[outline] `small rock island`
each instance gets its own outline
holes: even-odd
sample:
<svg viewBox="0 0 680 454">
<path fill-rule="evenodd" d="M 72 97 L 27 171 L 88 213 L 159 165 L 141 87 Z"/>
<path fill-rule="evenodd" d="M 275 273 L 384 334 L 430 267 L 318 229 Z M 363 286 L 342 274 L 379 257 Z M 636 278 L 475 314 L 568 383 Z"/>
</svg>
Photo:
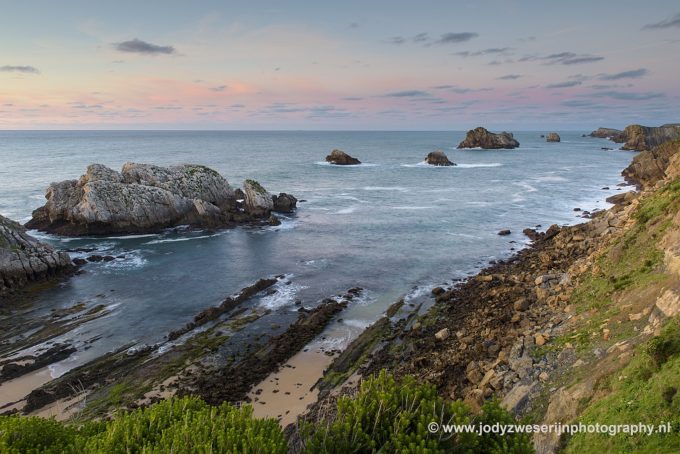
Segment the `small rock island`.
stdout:
<svg viewBox="0 0 680 454">
<path fill-rule="evenodd" d="M 125 234 L 157 232 L 165 228 L 181 225 L 212 228 L 229 227 L 240 224 L 261 222 L 270 218 L 272 211 L 290 212 L 295 209 L 297 198 L 284 193 L 274 196 L 253 180 L 246 180 L 243 190 L 234 190 L 217 171 L 201 165 L 188 164 L 166 167 L 145 164 L 125 163 L 120 173 L 100 164 L 91 164 L 79 180 L 68 180 L 51 184 L 46 193 L 47 203 L 34 211 L 26 227 L 62 235 L 75 236 L 90 234 Z"/>
<path fill-rule="evenodd" d="M 459 149 L 468 148 L 495 149 L 513 149 L 519 147 L 519 142 L 514 138 L 512 133 L 507 132 L 493 133 L 482 127 L 478 127 L 473 130 L 468 131 L 466 137 L 458 146 Z"/>
<path fill-rule="evenodd" d="M 556 133 L 554 132 L 550 132 L 552 133 L 547 134 L 546 138 L 546 142 L 560 142 L 561 140 L 560 136 Z"/>
<path fill-rule="evenodd" d="M 436 150 L 429 153 L 426 158 L 425 161 L 427 164 L 435 166 L 456 166 L 456 164 L 449 160 L 446 154 L 441 150 Z"/>
<path fill-rule="evenodd" d="M 338 149 L 335 149 L 324 159 L 331 164 L 338 165 L 356 165 L 361 164 L 361 161 L 349 155 L 343 151 Z"/>
</svg>

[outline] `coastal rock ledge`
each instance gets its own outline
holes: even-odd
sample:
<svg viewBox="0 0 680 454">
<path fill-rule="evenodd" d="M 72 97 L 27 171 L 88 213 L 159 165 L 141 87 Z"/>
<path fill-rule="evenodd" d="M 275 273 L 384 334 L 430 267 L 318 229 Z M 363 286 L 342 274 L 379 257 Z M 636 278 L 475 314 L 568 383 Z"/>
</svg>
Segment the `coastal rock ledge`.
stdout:
<svg viewBox="0 0 680 454">
<path fill-rule="evenodd" d="M 91 164 L 80 180 L 69 180 L 51 184 L 46 193 L 47 203 L 33 212 L 32 219 L 25 225 L 29 228 L 70 236 L 119 233 L 125 234 L 157 232 L 165 228 L 181 225 L 212 228 L 228 227 L 243 223 L 250 223 L 266 220 L 279 204 L 274 203 L 275 198 L 254 180 L 246 180 L 243 190 L 233 190 L 225 178 L 216 171 L 201 165 L 188 164 L 166 167 L 126 162 L 120 173 L 100 164 Z M 294 197 L 283 194 L 287 202 L 285 211 L 293 211 L 296 201 Z"/>
<path fill-rule="evenodd" d="M 507 132 L 493 133 L 482 127 L 478 127 L 473 130 L 468 131 L 466 137 L 458 146 L 459 149 L 466 148 L 499 149 L 513 149 L 519 147 L 519 142 L 514 138 L 512 133 Z"/>
<path fill-rule="evenodd" d="M 39 241 L 27 234 L 24 228 L 19 224 L 0 215 L 0 295 L 11 292 L 20 288 L 31 282 L 39 281 L 59 274 L 72 272 L 75 268 L 67 253 L 55 251 L 52 247 Z"/>
</svg>

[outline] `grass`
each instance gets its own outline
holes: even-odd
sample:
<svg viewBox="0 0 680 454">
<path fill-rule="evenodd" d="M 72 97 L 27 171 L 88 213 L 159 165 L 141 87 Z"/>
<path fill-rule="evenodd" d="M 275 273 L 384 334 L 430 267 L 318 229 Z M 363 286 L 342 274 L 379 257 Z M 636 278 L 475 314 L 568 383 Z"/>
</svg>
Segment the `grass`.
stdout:
<svg viewBox="0 0 680 454">
<path fill-rule="evenodd" d="M 574 291 L 570 300 L 577 314 L 587 315 L 585 324 L 572 332 L 555 339 L 548 348 L 557 351 L 569 343 L 582 351 L 593 348 L 601 339 L 601 327 L 606 324 L 611 333 L 608 344 L 631 337 L 632 324 L 626 319 L 622 319 L 623 311 L 618 301 L 644 298 L 644 291 L 660 286 L 669 279 L 663 268 L 664 253 L 659 247 L 659 242 L 671 224 L 671 219 L 680 206 L 680 179 L 643 199 L 633 216 L 637 224 L 613 244 L 597 260 L 593 272 L 583 279 Z"/>
<path fill-rule="evenodd" d="M 260 185 L 260 183 L 255 180 L 249 179 L 247 179 L 246 182 L 247 184 L 251 185 L 254 191 L 260 194 L 266 194 L 267 192 L 265 188 Z"/>
<path fill-rule="evenodd" d="M 671 422 L 672 433 L 656 433 L 650 436 L 642 434 L 619 434 L 614 436 L 599 434 L 576 434 L 568 442 L 566 453 L 635 452 L 680 452 L 680 395 L 676 394 L 680 386 L 680 319 L 674 318 L 667 323 L 660 336 L 649 341 L 639 348 L 637 353 L 628 366 L 610 378 L 607 386 L 610 391 L 609 395 L 597 401 L 585 409 L 578 421 L 587 424 L 631 424 L 640 423 L 656 425 Z"/>
</svg>

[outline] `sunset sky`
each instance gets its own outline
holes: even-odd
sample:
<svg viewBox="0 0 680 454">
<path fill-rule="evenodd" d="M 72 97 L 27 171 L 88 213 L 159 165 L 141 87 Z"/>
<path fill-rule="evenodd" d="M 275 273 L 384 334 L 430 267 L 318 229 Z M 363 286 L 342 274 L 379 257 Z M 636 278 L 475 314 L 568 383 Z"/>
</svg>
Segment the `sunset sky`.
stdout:
<svg viewBox="0 0 680 454">
<path fill-rule="evenodd" d="M 28 1 L 0 1 L 0 129 L 353 129 L 462 130 L 481 125 L 494 129 L 592 129 L 599 126 L 622 127 L 632 122 L 653 125 L 680 121 L 680 4 L 675 0 L 625 1 L 410 1 L 277 2 L 163 1 Z"/>
</svg>

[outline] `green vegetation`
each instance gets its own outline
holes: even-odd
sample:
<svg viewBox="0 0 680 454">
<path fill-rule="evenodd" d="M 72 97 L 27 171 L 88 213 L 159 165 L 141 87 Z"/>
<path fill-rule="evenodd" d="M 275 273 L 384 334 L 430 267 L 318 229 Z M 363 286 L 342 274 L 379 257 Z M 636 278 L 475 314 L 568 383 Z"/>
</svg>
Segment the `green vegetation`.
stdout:
<svg viewBox="0 0 680 454">
<path fill-rule="evenodd" d="M 246 179 L 246 183 L 250 185 L 254 191 L 260 194 L 265 194 L 267 193 L 266 189 L 262 186 L 261 187 L 260 183 L 255 180 L 250 179 Z"/>
<path fill-rule="evenodd" d="M 495 402 L 486 403 L 480 417 L 474 417 L 463 403 L 446 401 L 440 397 L 434 387 L 426 384 L 418 384 L 413 377 L 406 377 L 399 383 L 383 370 L 378 376 L 363 382 L 357 395 L 353 398 L 343 396 L 338 401 L 336 414 L 332 421 L 303 425 L 302 434 L 305 441 L 304 451 L 310 453 L 380 452 L 439 453 L 449 452 L 490 453 L 526 453 L 533 452 L 529 438 L 525 435 L 507 435 L 503 437 L 492 435 L 461 434 L 429 433 L 428 424 L 435 422 L 441 426 L 445 424 L 511 423 L 515 420 Z"/>
<path fill-rule="evenodd" d="M 610 378 L 609 382 L 610 394 L 586 408 L 578 421 L 587 424 L 634 424 L 639 423 L 655 425 L 671 423 L 671 433 L 655 433 L 650 436 L 643 434 L 620 434 L 613 436 L 606 434 L 588 434 L 580 433 L 570 438 L 566 453 L 639 452 L 680 452 L 680 395 L 676 394 L 680 386 L 680 318 L 669 320 L 660 336 L 653 338 L 641 347 L 631 362 L 621 371 Z"/>
<path fill-rule="evenodd" d="M 193 396 L 166 400 L 146 408 L 116 414 L 111 420 L 91 421 L 80 424 L 65 424 L 36 417 L 0 416 L 0 452 L 9 454 L 28 453 L 177 453 L 288 453 L 287 442 L 277 421 L 270 419 L 254 419 L 250 405 L 237 408 L 227 403 L 214 407 Z M 515 419 L 494 401 L 487 402 L 480 415 L 474 416 L 462 402 L 448 402 L 439 396 L 432 385 L 419 384 L 410 376 L 398 382 L 383 370 L 378 376 L 364 381 L 355 398 L 343 397 L 339 399 L 333 420 L 302 424 L 301 437 L 305 453 L 383 452 L 435 453 L 440 452 L 492 453 L 533 453 L 529 437 L 523 434 L 499 436 L 493 435 L 430 433 L 427 424 L 511 424 Z"/>
<path fill-rule="evenodd" d="M 663 284 L 668 278 L 662 267 L 663 253 L 658 244 L 671 223 L 672 218 L 680 207 L 680 181 L 675 181 L 648 197 L 642 199 L 634 215 L 637 224 L 607 250 L 597 261 L 594 271 L 579 284 L 572 295 L 570 301 L 577 313 L 591 312 L 587 325 L 552 342 L 549 349 L 559 350 L 568 342 L 583 350 L 592 348 L 594 340 L 599 340 L 601 336 L 593 336 L 592 332 L 600 332 L 600 325 L 614 319 L 621 314 L 621 306 L 612 303 L 616 297 L 624 294 L 633 295 Z M 611 330 L 610 344 L 631 336 L 632 324 L 625 319 L 620 323 L 610 323 L 606 326 Z"/>
<path fill-rule="evenodd" d="M 171 453 L 287 453 L 287 443 L 277 422 L 272 419 L 252 419 L 252 408 L 248 406 L 239 409 L 228 404 L 213 408 L 197 398 L 186 397 L 181 399 L 170 399 L 147 408 L 120 414 L 110 421 L 88 422 L 78 427 L 59 423 L 55 421 L 36 417 L 5 416 L 0 418 L 0 452 L 11 454 L 28 453 Z"/>
</svg>

